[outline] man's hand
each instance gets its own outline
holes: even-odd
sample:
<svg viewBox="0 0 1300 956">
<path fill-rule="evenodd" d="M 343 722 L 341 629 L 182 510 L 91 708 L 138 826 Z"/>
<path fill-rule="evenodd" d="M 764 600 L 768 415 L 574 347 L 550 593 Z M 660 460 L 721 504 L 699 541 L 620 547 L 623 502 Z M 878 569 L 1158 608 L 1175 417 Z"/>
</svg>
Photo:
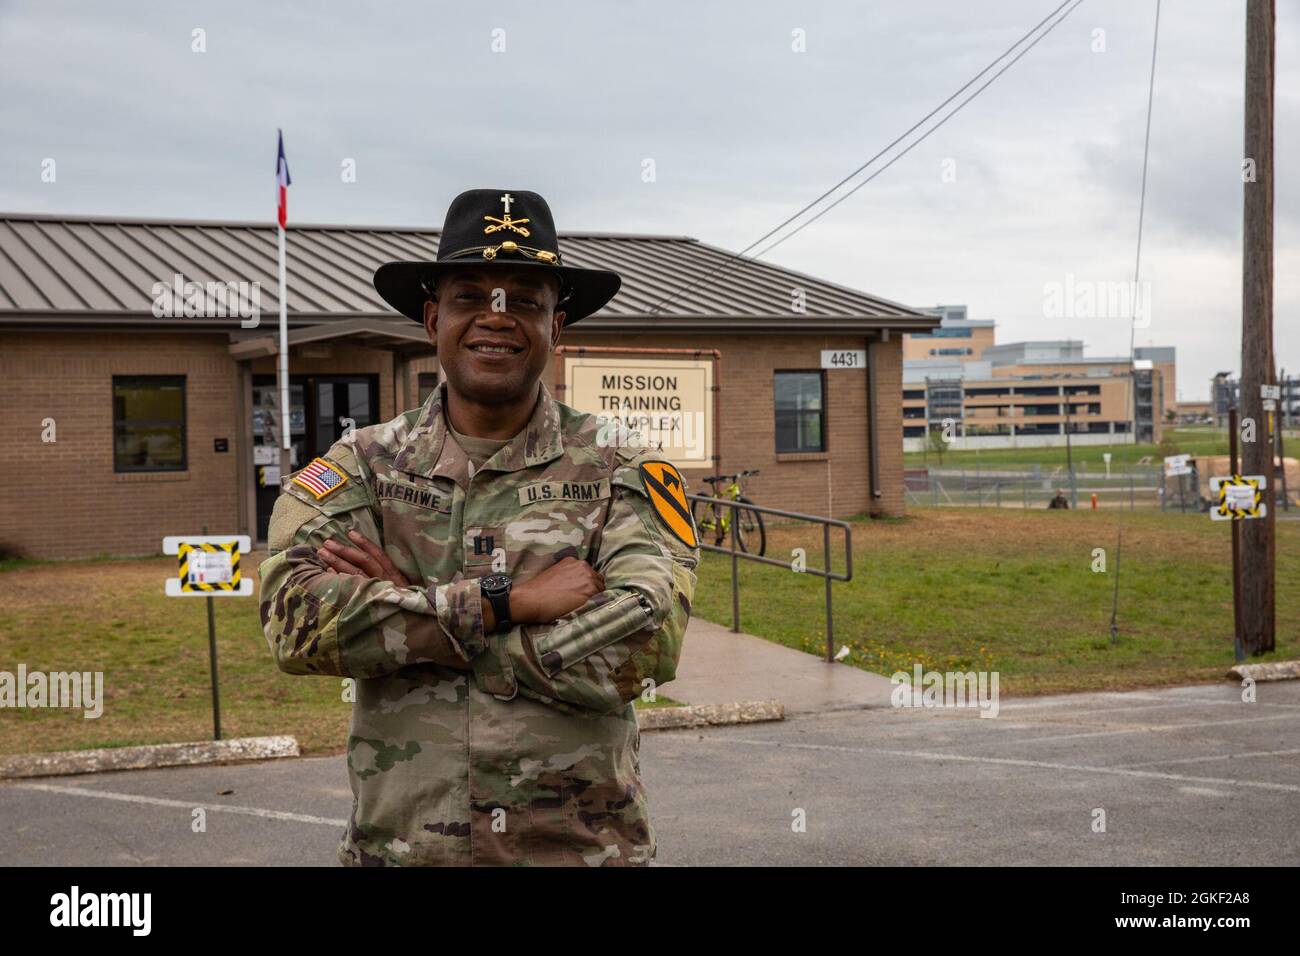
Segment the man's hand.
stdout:
<svg viewBox="0 0 1300 956">
<path fill-rule="evenodd" d="M 565 557 L 538 574 L 513 586 L 510 595 L 511 616 L 515 624 L 549 623 L 582 606 L 593 596 L 605 589 L 604 577 L 585 561 L 572 557 Z"/>
<path fill-rule="evenodd" d="M 355 574 L 388 581 L 398 587 L 407 587 L 411 584 L 396 567 L 381 548 L 356 531 L 349 531 L 348 536 L 357 546 L 349 547 L 331 539 L 325 541 L 324 546 L 316 552 L 326 566 L 339 573 Z"/>
<path fill-rule="evenodd" d="M 582 606 L 593 596 L 605 589 L 604 577 L 588 563 L 573 557 L 566 557 L 528 580 L 515 584 L 510 593 L 511 616 L 514 624 L 549 623 Z M 350 547 L 330 539 L 316 552 L 323 563 L 335 572 L 360 575 L 389 582 L 398 587 L 409 587 L 410 583 L 381 548 L 356 531 L 349 531 L 348 535 L 355 545 Z M 496 625 L 488 600 L 482 600 L 485 630 L 491 631 Z"/>
</svg>

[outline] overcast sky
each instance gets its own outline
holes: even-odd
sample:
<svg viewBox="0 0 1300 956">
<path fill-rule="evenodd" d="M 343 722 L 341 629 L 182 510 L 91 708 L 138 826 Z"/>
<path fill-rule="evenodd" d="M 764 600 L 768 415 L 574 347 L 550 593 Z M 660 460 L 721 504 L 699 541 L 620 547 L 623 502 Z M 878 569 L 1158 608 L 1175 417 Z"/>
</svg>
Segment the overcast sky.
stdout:
<svg viewBox="0 0 1300 956">
<path fill-rule="evenodd" d="M 549 198 L 560 228 L 686 234 L 739 251 L 837 181 L 940 103 L 1055 7 L 1060 0 L 883 0 L 879 2 L 397 3 L 135 2 L 0 2 L 0 211 L 272 220 L 275 129 L 283 126 L 293 180 L 290 214 L 298 222 L 438 225 L 453 194 L 473 186 L 532 188 Z M 1085 0 L 1066 20 L 943 128 L 846 201 L 769 255 L 772 261 L 914 306 L 965 302 L 972 318 L 997 319 L 999 341 L 1072 337 L 1085 341 L 1089 356 L 1128 354 L 1128 319 L 1046 318 L 1047 283 L 1128 281 L 1133 267 L 1155 0 Z M 1142 273 L 1151 283 L 1151 321 L 1135 344 L 1177 346 L 1179 397 L 1203 400 L 1214 371 L 1239 368 L 1244 5 L 1240 0 L 1164 0 L 1159 35 Z M 1276 360 L 1300 372 L 1300 2 L 1280 0 L 1278 24 L 1276 130 Z M 57 160 L 57 182 L 41 182 L 45 158 Z M 344 159 L 356 161 L 356 182 L 341 181 Z M 795 30 L 804 31 L 806 52 L 793 51 Z M 207 52 L 194 52 L 194 30 L 201 29 Z M 497 30 L 504 31 L 504 53 L 492 50 Z"/>
</svg>

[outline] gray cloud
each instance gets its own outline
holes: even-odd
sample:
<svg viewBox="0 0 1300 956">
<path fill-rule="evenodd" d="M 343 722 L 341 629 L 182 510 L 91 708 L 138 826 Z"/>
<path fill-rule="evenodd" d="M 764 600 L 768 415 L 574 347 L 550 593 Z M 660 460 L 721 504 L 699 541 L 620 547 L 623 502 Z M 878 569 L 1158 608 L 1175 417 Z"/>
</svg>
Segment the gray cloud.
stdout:
<svg viewBox="0 0 1300 956">
<path fill-rule="evenodd" d="M 747 245 L 927 112 L 1055 5 L 1049 1 L 824 3 L 490 4 L 177 4 L 133 1 L 113 4 L 9 3 L 0 12 L 0 208 L 77 213 L 270 220 L 275 127 L 283 126 L 294 180 L 289 209 L 298 221 L 437 224 L 451 195 L 471 185 L 528 187 L 549 195 L 563 227 L 686 233 L 736 250 Z M 1129 333 L 1119 322 L 1081 329 L 1042 318 L 1042 285 L 1064 275 L 1116 279 L 1131 275 L 1153 3 L 1087 0 L 1068 20 L 929 141 L 771 256 L 777 262 L 915 305 L 967 301 L 976 317 L 1000 319 L 1002 339 L 1083 335 L 1094 354 L 1126 352 Z M 1212 0 L 1165 2 L 1154 114 L 1144 271 L 1156 284 L 1157 316 L 1147 338 L 1179 347 L 1181 392 L 1191 399 L 1238 349 L 1243 28 L 1241 6 Z M 1278 31 L 1278 358 L 1300 367 L 1300 334 L 1291 331 L 1299 302 L 1300 178 L 1292 175 L 1300 122 L 1300 12 L 1282 3 Z M 58 160 L 58 184 L 40 183 L 40 161 Z M 358 182 L 340 181 L 342 159 L 356 159 Z M 791 30 L 806 30 L 807 53 L 791 52 Z M 505 29 L 507 53 L 491 53 L 492 29 Z M 190 52 L 194 28 L 206 30 L 207 53 Z M 657 182 L 641 182 L 641 163 L 655 160 Z M 956 161 L 957 183 L 939 177 L 945 159 Z M 1090 49 L 1097 28 L 1106 30 L 1106 53 Z"/>
</svg>

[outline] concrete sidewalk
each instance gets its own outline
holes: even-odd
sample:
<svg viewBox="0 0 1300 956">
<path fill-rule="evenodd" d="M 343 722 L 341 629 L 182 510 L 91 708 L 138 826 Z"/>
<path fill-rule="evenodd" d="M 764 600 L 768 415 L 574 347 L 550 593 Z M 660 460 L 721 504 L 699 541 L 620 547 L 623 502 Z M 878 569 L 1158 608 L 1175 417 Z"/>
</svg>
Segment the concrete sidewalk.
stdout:
<svg viewBox="0 0 1300 956">
<path fill-rule="evenodd" d="M 775 699 L 782 701 L 786 714 L 822 712 L 870 707 L 889 707 L 892 686 L 888 678 L 839 663 L 826 663 L 824 659 L 744 633 L 734 634 L 726 627 L 693 617 L 687 627 L 677 678 L 662 687 L 662 692 L 672 699 L 692 705 Z"/>
</svg>

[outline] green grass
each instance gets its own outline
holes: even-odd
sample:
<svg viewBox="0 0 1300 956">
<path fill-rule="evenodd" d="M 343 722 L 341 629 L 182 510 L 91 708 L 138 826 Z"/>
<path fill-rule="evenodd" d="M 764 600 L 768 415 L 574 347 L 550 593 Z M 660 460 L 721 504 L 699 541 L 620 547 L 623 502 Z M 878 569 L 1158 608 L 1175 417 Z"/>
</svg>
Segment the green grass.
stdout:
<svg viewBox="0 0 1300 956">
<path fill-rule="evenodd" d="M 854 522 L 854 580 L 833 584 L 836 644 L 850 647 L 849 664 L 887 675 L 920 663 L 926 670 L 998 670 L 1002 692 L 1013 694 L 1152 686 L 1221 679 L 1233 662 L 1229 529 L 1202 516 L 1135 512 L 1021 512 L 934 510 L 894 522 Z M 741 629 L 817 656 L 825 652 L 823 582 L 766 566 L 741 562 Z M 1278 522 L 1277 651 L 1261 660 L 1300 657 L 1300 603 L 1291 598 L 1300 588 L 1300 522 Z M 705 555 L 694 613 L 721 624 L 731 625 L 730 561 L 721 555 Z M 821 565 L 820 532 L 788 526 L 770 530 L 768 557 L 805 547 L 809 566 Z M 1118 645 L 1108 641 L 1115 564 L 1116 523 L 1122 516 L 1124 533 Z M 1092 573 L 1093 548 L 1106 549 L 1107 573 Z"/>
<path fill-rule="evenodd" d="M 0 711 L 0 753 L 81 749 L 211 739 L 212 720 L 205 600 L 168 598 L 162 592 L 164 578 L 175 573 L 175 557 L 14 562 L 0 582 L 0 669 L 16 672 L 19 661 L 31 671 L 104 671 L 104 714 L 87 720 L 79 710 L 5 708 Z M 335 752 L 345 744 L 351 704 L 344 701 L 341 678 L 288 676 L 277 671 L 261 631 L 256 598 L 218 598 L 215 603 L 223 737 L 288 733 L 295 735 L 307 753 Z M 680 706 L 679 702 L 659 693 L 654 703 L 636 702 L 643 708 Z M 254 555 L 244 565 L 255 569 L 260 555 Z"/>
<path fill-rule="evenodd" d="M 849 664 L 886 674 L 920 663 L 927 669 L 997 669 L 1006 694 L 1161 685 L 1220 679 L 1232 662 L 1229 529 L 1202 516 L 1135 512 L 1010 512 L 937 508 L 903 519 L 853 522 L 855 578 L 835 585 L 836 637 L 851 649 Z M 174 558 L 32 562 L 0 575 L 0 669 L 105 671 L 105 712 L 93 721 L 67 709 L 0 709 L 0 752 L 13 753 L 208 739 L 212 733 L 205 601 L 164 597 L 163 580 L 175 571 Z M 338 678 L 292 677 L 275 669 L 260 628 L 255 598 L 215 600 L 224 736 L 290 733 L 311 753 L 335 752 L 345 740 L 350 710 Z M 742 561 L 742 629 L 815 655 L 824 653 L 822 580 Z M 1300 522 L 1279 521 L 1278 530 L 1278 651 L 1268 659 L 1299 657 L 1300 603 L 1290 598 L 1300 589 Z M 705 555 L 694 613 L 721 624 L 730 624 L 729 560 Z M 810 567 L 821 565 L 819 530 L 784 526 L 770 529 L 770 557 L 804 546 Z M 1122 516 L 1125 529 L 1119 645 L 1107 641 L 1116 523 Z M 1089 570 L 1094 546 L 1107 549 L 1109 573 L 1096 575 Z M 661 694 L 653 707 L 678 704 Z"/>
<path fill-rule="evenodd" d="M 0 580 L 0 669 L 15 671 L 21 661 L 32 671 L 104 671 L 104 716 L 86 720 L 79 711 L 52 709 L 0 709 L 0 752 L 13 753 L 212 739 L 212 722 L 205 600 L 164 597 L 163 580 L 175 571 L 175 557 L 141 559 L 37 562 L 6 572 Z M 223 598 L 215 600 L 223 737 L 292 733 L 308 751 L 321 752 L 343 746 L 351 704 L 344 702 L 339 678 L 293 678 L 277 671 L 261 632 L 256 598 Z"/>
<path fill-rule="evenodd" d="M 906 467 L 966 468 L 1011 466 L 1029 468 L 1036 464 L 1051 466 L 1066 464 L 1066 448 L 1061 447 L 970 450 L 949 450 L 941 458 L 932 451 L 905 453 L 904 459 Z M 1155 444 L 1116 444 L 1111 446 L 1093 445 L 1077 445 L 1072 448 L 1072 457 L 1075 468 L 1101 472 L 1105 467 L 1102 453 L 1110 452 L 1112 469 L 1149 457 L 1158 462 L 1165 452 Z M 1229 452 L 1227 431 L 1205 426 L 1166 428 L 1165 434 L 1171 436 L 1176 450 L 1171 453 L 1186 453 L 1194 455 L 1225 455 Z M 1286 437 L 1289 442 L 1297 441 L 1288 433 Z"/>
</svg>

